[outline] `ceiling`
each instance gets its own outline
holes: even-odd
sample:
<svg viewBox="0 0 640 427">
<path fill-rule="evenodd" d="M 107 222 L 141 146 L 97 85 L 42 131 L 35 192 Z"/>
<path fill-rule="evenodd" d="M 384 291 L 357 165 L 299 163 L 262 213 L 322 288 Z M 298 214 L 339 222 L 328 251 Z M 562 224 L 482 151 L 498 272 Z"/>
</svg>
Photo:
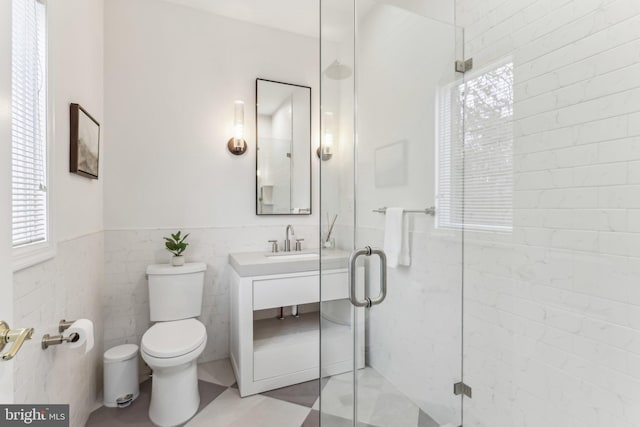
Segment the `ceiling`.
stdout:
<svg viewBox="0 0 640 427">
<path fill-rule="evenodd" d="M 320 31 L 320 0 L 164 0 L 177 4 L 247 22 L 310 37 L 317 38 Z M 417 14 L 444 22 L 454 24 L 454 13 L 453 2 L 448 0 L 359 0 L 357 4 L 359 19 L 364 18 L 376 3 L 391 5 L 405 9 Z M 324 40 L 339 42 L 352 37 L 353 27 L 353 2 L 345 0 L 322 0 L 322 35 Z"/>
<path fill-rule="evenodd" d="M 315 38 L 318 38 L 320 30 L 320 0 L 165 0 L 173 3 L 251 23 Z M 353 2 L 344 0 L 323 0 L 322 7 L 322 35 L 324 40 L 338 42 L 351 35 L 353 27 Z M 371 8 L 375 4 L 375 0 L 359 0 L 358 5 L 359 16 L 364 16 Z"/>
<path fill-rule="evenodd" d="M 216 14 L 252 23 L 312 37 L 318 37 L 319 29 L 319 0 L 188 0 L 166 0 L 175 3 L 207 11 Z"/>
</svg>

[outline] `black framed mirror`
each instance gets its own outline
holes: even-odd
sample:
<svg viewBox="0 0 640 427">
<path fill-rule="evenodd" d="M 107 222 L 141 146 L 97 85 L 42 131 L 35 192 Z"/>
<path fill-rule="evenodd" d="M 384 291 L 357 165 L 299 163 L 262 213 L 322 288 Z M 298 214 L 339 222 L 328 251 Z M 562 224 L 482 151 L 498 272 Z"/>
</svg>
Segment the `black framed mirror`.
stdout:
<svg viewBox="0 0 640 427">
<path fill-rule="evenodd" d="M 256 85 L 256 215 L 311 215 L 311 87 L 258 78 Z"/>
</svg>

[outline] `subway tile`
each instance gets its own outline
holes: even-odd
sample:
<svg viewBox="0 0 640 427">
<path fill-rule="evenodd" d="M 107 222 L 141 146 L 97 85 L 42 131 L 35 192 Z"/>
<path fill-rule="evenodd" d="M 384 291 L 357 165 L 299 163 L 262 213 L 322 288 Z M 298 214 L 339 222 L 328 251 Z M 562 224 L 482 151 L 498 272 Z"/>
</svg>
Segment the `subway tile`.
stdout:
<svg viewBox="0 0 640 427">
<path fill-rule="evenodd" d="M 486 427 L 562 426 L 567 427 L 634 426 L 640 424 L 640 410 L 630 402 L 638 402 L 638 327 L 640 307 L 640 238 L 640 143 L 640 95 L 637 77 L 640 66 L 640 3 L 632 0 L 540 1 L 481 2 L 457 1 L 458 19 L 470 28 L 465 45 L 477 64 L 487 65 L 506 56 L 514 60 L 514 227 L 512 241 L 466 232 L 464 241 L 465 285 L 465 380 L 474 385 L 474 398 L 465 403 L 465 424 Z"/>
</svg>

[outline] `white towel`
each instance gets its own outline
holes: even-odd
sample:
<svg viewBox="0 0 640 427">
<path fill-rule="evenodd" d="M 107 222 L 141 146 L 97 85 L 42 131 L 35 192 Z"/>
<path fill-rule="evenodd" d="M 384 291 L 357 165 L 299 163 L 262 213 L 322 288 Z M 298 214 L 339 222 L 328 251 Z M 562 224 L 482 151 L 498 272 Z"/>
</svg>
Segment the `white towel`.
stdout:
<svg viewBox="0 0 640 427">
<path fill-rule="evenodd" d="M 408 221 L 406 221 L 403 208 L 386 208 L 384 247 L 386 253 L 388 266 L 395 269 L 398 265 L 409 266 L 411 263 L 409 244 Z"/>
</svg>

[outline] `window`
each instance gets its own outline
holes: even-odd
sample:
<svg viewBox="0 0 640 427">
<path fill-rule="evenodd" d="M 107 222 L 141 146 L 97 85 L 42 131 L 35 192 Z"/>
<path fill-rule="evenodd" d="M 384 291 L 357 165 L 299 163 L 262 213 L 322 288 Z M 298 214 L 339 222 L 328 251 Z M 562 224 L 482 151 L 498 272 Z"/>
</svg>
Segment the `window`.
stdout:
<svg viewBox="0 0 640 427">
<path fill-rule="evenodd" d="M 46 16 L 45 4 L 38 0 L 12 0 L 12 242 L 17 254 L 24 258 L 25 254 L 40 250 L 49 246 L 49 211 L 47 189 L 48 182 L 47 163 L 47 105 Z M 17 263 L 25 264 L 24 260 Z"/>
<path fill-rule="evenodd" d="M 438 164 L 437 183 L 437 227 L 442 228 L 460 228 L 493 231 L 511 231 L 513 214 L 513 62 L 497 65 L 467 78 L 465 82 L 457 82 L 443 89 L 439 107 Z"/>
</svg>

